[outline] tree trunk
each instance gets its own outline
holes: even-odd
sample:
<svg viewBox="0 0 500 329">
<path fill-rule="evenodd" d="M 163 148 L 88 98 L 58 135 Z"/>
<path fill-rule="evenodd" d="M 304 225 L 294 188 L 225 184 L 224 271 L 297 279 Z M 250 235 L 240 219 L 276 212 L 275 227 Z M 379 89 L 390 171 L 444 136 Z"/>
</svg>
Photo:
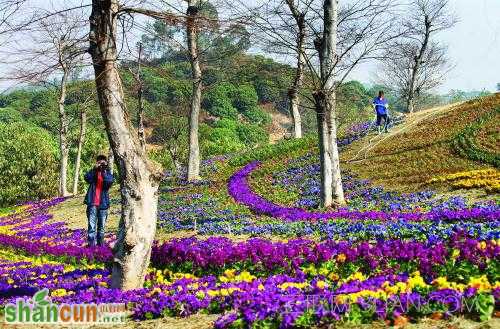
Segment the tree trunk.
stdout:
<svg viewBox="0 0 500 329">
<path fill-rule="evenodd" d="M 334 70 L 336 57 L 338 11 L 337 8 L 337 0 L 325 0 L 323 8 L 324 12 L 324 21 L 323 36 L 315 41 L 315 46 L 319 55 L 321 88 L 314 93 L 318 123 L 320 158 L 320 162 L 322 175 L 322 204 L 327 207 L 332 205 L 332 201 L 338 205 L 344 205 L 345 201 L 341 179 L 340 164 L 337 142 L 336 111 L 335 86 L 335 74 Z M 330 184 L 330 188 L 326 187 Z"/>
<path fill-rule="evenodd" d="M 332 177 L 332 184 L 333 198 L 334 202 L 338 205 L 346 205 L 341 177 L 340 163 L 340 159 L 337 141 L 336 99 L 336 94 L 334 90 L 329 96 L 327 100 L 330 116 L 328 121 L 327 119 L 329 133 L 330 149 L 331 155 Z"/>
<path fill-rule="evenodd" d="M 299 92 L 303 83 L 305 60 L 304 48 L 305 32 L 306 25 L 305 24 L 305 14 L 300 13 L 292 0 L 287 0 L 286 2 L 296 22 L 298 30 L 296 43 L 297 59 L 297 67 L 293 84 L 288 93 L 290 105 L 290 113 L 291 113 L 294 126 L 294 138 L 301 138 L 302 136 L 301 117 L 299 109 L 300 103 Z"/>
<path fill-rule="evenodd" d="M 317 120 L 318 134 L 318 142 L 320 157 L 320 187 L 321 207 L 331 207 L 333 203 L 333 195 L 332 186 L 333 188 L 332 158 L 329 141 L 330 141 L 327 116 L 324 110 L 326 109 L 324 93 L 314 93 L 315 101 L 315 107 Z"/>
<path fill-rule="evenodd" d="M 414 59 L 414 63 L 412 69 L 407 102 L 407 109 L 409 113 L 414 113 L 414 102 L 416 94 L 415 85 L 417 78 L 420 73 L 420 69 L 424 55 L 427 50 L 430 38 L 431 28 L 432 23 L 429 16 L 427 14 L 424 18 L 425 30 L 424 40 L 422 42 L 419 52 Z"/>
<path fill-rule="evenodd" d="M 82 108 L 80 112 L 80 129 L 78 142 L 76 159 L 75 164 L 75 170 L 73 184 L 73 195 L 77 195 L 78 193 L 78 186 L 80 175 L 80 171 L 81 157 L 83 145 L 85 137 L 86 129 L 86 122 L 87 118 L 86 116 L 86 112 L 84 108 Z"/>
<path fill-rule="evenodd" d="M 200 156 L 198 131 L 199 121 L 199 116 L 201 104 L 202 78 L 202 74 L 200 66 L 199 56 L 197 46 L 197 31 L 198 31 L 196 19 L 199 9 L 198 4 L 198 0 L 188 0 L 187 21 L 186 27 L 187 31 L 187 40 L 192 71 L 192 94 L 189 124 L 189 156 L 187 172 L 187 177 L 188 181 L 197 181 L 200 177 Z"/>
<path fill-rule="evenodd" d="M 145 129 L 144 128 L 144 117 L 143 92 L 143 85 L 141 75 L 141 63 L 142 47 L 142 43 L 139 43 L 139 48 L 138 67 L 137 76 L 138 88 L 137 92 L 138 102 L 137 125 L 138 125 L 138 137 L 144 152 L 146 151 Z"/>
<path fill-rule="evenodd" d="M 112 149 L 110 146 L 108 153 L 108 166 L 111 173 L 113 174 L 114 170 L 114 154 Z"/>
<path fill-rule="evenodd" d="M 58 107 L 59 109 L 59 122 L 60 126 L 59 133 L 59 146 L 60 152 L 59 181 L 59 196 L 68 196 L 67 183 L 68 160 L 69 156 L 69 148 L 67 139 L 68 137 L 68 128 L 69 124 L 65 109 L 66 92 L 67 82 L 69 72 L 65 67 L 63 70 L 63 75 L 61 79 L 61 83 L 59 93 Z"/>
<path fill-rule="evenodd" d="M 414 111 L 414 93 L 413 91 L 409 97 L 408 96 L 407 103 L 407 107 L 408 113 L 413 113 Z"/>
<path fill-rule="evenodd" d="M 142 288 L 144 280 L 150 260 L 151 249 L 156 229 L 158 190 L 160 176 L 158 168 L 154 168 L 147 158 L 141 146 L 136 133 L 126 115 L 124 97 L 121 80 L 117 69 L 116 60 L 117 53 L 116 44 L 118 0 L 93 0 L 90 21 L 90 46 L 89 51 L 92 57 L 95 74 L 96 87 L 101 113 L 105 124 L 108 137 L 118 165 L 121 177 L 121 216 L 116 243 L 113 249 L 114 256 L 112 270 L 111 287 L 124 290 Z"/>
</svg>

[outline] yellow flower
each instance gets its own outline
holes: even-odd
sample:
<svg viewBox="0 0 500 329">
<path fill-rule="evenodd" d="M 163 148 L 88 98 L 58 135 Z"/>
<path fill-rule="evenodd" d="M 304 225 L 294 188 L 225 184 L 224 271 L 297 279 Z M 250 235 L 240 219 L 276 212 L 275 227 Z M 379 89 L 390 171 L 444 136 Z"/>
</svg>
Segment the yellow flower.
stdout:
<svg viewBox="0 0 500 329">
<path fill-rule="evenodd" d="M 12 279 L 8 279 L 7 282 L 9 284 L 13 284 L 14 282 L 14 280 Z"/>
<path fill-rule="evenodd" d="M 98 283 L 98 285 L 103 287 L 107 287 L 108 285 L 106 282 L 102 281 Z"/>
<path fill-rule="evenodd" d="M 317 280 L 316 286 L 320 289 L 324 289 L 328 286 L 326 282 L 321 280 L 319 280 L 318 282 Z"/>
<path fill-rule="evenodd" d="M 339 278 L 339 277 L 336 273 L 332 272 L 328 275 L 328 278 L 333 281 L 337 281 Z"/>
<path fill-rule="evenodd" d="M 259 284 L 258 286 L 258 290 L 262 290 L 261 291 L 265 289 L 266 288 L 262 285 L 264 284 Z"/>
<path fill-rule="evenodd" d="M 66 290 L 61 288 L 62 289 L 57 289 L 53 291 L 52 291 L 50 295 L 53 297 L 62 297 L 67 295 L 67 291 Z"/>
<path fill-rule="evenodd" d="M 234 269 L 229 269 L 225 271 L 224 270 L 224 275 L 228 278 L 233 278 L 235 275 L 236 270 Z"/>
<path fill-rule="evenodd" d="M 478 289 L 479 292 L 489 291 L 493 288 L 492 287 L 487 278 L 486 275 L 483 275 L 483 276 L 476 278 L 471 278 L 469 282 L 469 285 L 470 287 Z"/>
<path fill-rule="evenodd" d="M 345 261 L 346 259 L 346 255 L 342 253 L 338 255 L 337 254 L 336 260 L 337 258 L 337 261 L 341 263 Z"/>
<path fill-rule="evenodd" d="M 281 288 L 279 289 L 285 290 L 289 288 L 294 287 L 292 288 L 302 289 L 309 286 L 309 283 L 305 282 L 298 283 L 296 282 L 285 282 L 277 287 Z"/>
</svg>

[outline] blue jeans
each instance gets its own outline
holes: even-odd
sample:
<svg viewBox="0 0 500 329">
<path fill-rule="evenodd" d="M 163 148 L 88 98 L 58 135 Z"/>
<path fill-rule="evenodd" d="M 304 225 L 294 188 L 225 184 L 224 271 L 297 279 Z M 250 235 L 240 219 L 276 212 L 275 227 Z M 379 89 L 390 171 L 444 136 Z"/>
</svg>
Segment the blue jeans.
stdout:
<svg viewBox="0 0 500 329">
<path fill-rule="evenodd" d="M 92 206 L 88 205 L 86 210 L 88 221 L 88 242 L 90 246 L 103 245 L 104 241 L 104 236 L 105 232 L 104 230 L 105 224 L 107 217 L 107 209 L 98 209 L 97 206 Z"/>
</svg>

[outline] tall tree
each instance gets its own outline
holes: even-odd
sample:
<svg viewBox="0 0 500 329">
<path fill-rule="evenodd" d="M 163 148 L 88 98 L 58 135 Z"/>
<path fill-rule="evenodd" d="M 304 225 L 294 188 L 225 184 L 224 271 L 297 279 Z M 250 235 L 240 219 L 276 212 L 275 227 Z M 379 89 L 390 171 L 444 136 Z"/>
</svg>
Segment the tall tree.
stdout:
<svg viewBox="0 0 500 329">
<path fill-rule="evenodd" d="M 189 123 L 189 153 L 187 173 L 187 177 L 188 181 L 195 181 L 199 179 L 200 175 L 200 154 L 198 130 L 199 124 L 199 116 L 201 108 L 202 76 L 198 47 L 198 23 L 197 19 L 200 8 L 200 0 L 188 0 L 188 7 L 186 13 L 187 16 L 186 27 L 187 42 L 192 72 L 192 93 Z"/>
<path fill-rule="evenodd" d="M 324 206 L 328 206 L 332 205 L 333 201 L 340 205 L 345 204 L 344 194 L 341 179 L 339 154 L 336 140 L 337 134 L 335 88 L 335 76 L 333 73 L 337 52 L 337 38 L 338 8 L 337 0 L 325 0 L 323 6 L 323 35 L 315 40 L 315 47 L 319 55 L 320 73 L 319 75 L 321 88 L 314 91 L 315 108 L 317 115 L 318 135 L 320 152 L 321 176 L 321 199 Z"/>
<path fill-rule="evenodd" d="M 312 91 L 314 107 L 316 112 L 320 155 L 321 202 L 324 207 L 329 207 L 335 205 L 342 205 L 346 203 L 341 179 L 340 162 L 337 141 L 337 107 L 336 92 L 341 84 L 356 66 L 370 59 L 377 58 L 382 54 L 386 46 L 387 42 L 398 36 L 401 32 L 395 20 L 391 9 L 394 5 L 394 1 L 388 0 L 372 0 L 368 2 L 359 1 L 346 4 L 340 8 L 337 0 L 323 0 L 322 5 L 322 10 L 314 10 L 321 14 L 321 26 L 310 25 L 316 36 L 314 43 L 315 52 L 306 57 L 306 61 L 313 80 Z"/>
<path fill-rule="evenodd" d="M 279 56 L 292 57 L 296 65 L 294 76 L 288 91 L 289 109 L 293 124 L 293 135 L 296 139 L 302 137 L 301 103 L 300 103 L 306 63 L 306 50 L 308 39 L 312 36 L 308 34 L 308 25 L 316 22 L 318 17 L 314 11 L 315 0 L 278 0 L 268 1 L 254 9 L 249 7 L 246 1 L 240 0 L 238 7 L 246 8 L 246 10 L 251 12 L 250 16 L 254 34 L 255 44 L 261 45 L 265 50 Z"/>
<path fill-rule="evenodd" d="M 405 101 L 407 112 L 411 113 L 415 111 L 415 104 L 418 99 L 442 83 L 446 74 L 450 68 L 446 47 L 433 39 L 438 32 L 451 28 L 456 23 L 456 19 L 450 11 L 448 0 L 412 0 L 407 10 L 407 19 L 404 23 L 406 33 L 392 42 L 385 55 L 383 61 L 381 79 L 384 84 L 398 92 Z"/>
<path fill-rule="evenodd" d="M 299 5 L 293 0 L 286 0 L 286 3 L 295 21 L 297 30 L 296 34 L 296 45 L 295 47 L 297 55 L 297 64 L 295 72 L 295 77 L 292 85 L 289 90 L 288 94 L 290 106 L 290 112 L 292 116 L 294 128 L 294 138 L 302 138 L 302 130 L 301 117 L 299 108 L 300 102 L 299 93 L 303 83 L 305 62 L 306 22 L 305 23 L 306 13 L 299 10 Z"/>
<path fill-rule="evenodd" d="M 119 8 L 118 0 L 93 0 L 90 21 L 90 52 L 94 66 L 96 87 L 100 108 L 108 136 L 120 174 L 120 178 L 122 205 L 117 241 L 113 249 L 114 257 L 112 273 L 112 287 L 126 290 L 142 287 L 149 263 L 152 244 L 155 235 L 158 197 L 157 192 L 161 176 L 159 168 L 150 163 L 139 141 L 138 137 L 126 115 L 124 97 L 121 80 L 117 68 L 117 23 Z"/>
<path fill-rule="evenodd" d="M 69 194 L 67 184 L 70 144 L 68 139 L 69 129 L 69 120 L 65 105 L 67 96 L 67 86 L 74 71 L 84 64 L 83 56 L 85 52 L 84 43 L 86 33 L 83 27 L 83 21 L 77 13 L 65 13 L 47 14 L 45 18 L 37 20 L 35 25 L 27 29 L 28 33 L 23 35 L 24 39 L 30 38 L 31 42 L 23 42 L 17 51 L 19 55 L 18 62 L 12 76 L 21 81 L 30 83 L 51 85 L 57 89 L 59 124 L 58 128 L 60 157 L 59 166 L 59 196 L 65 196 Z M 58 77 L 58 83 L 51 82 L 54 77 Z"/>
</svg>

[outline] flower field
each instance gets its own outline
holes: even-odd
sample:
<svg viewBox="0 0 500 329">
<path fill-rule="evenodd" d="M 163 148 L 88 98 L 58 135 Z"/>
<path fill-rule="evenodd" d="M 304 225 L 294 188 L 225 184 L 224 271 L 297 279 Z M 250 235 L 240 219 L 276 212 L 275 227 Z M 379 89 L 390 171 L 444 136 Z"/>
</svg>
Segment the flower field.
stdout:
<svg viewBox="0 0 500 329">
<path fill-rule="evenodd" d="M 198 314 L 215 314 L 215 321 L 198 325 L 219 328 L 320 328 L 332 323 L 400 325 L 425 319 L 447 320 L 458 317 L 478 321 L 497 321 L 500 309 L 500 204 L 496 192 L 481 200 L 440 194 L 427 188 L 410 192 L 390 191 L 359 174 L 355 166 L 347 166 L 343 176 L 348 206 L 337 210 L 319 209 L 319 172 L 314 140 L 307 137 L 299 141 L 286 141 L 242 154 L 209 159 L 203 162 L 203 181 L 197 184 L 189 184 L 179 177 L 169 177 L 163 185 L 159 203 L 158 224 L 159 236 L 152 250 L 150 269 L 142 289 L 123 292 L 110 289 L 110 262 L 114 231 L 106 236 L 107 247 L 85 248 L 85 230 L 69 228 L 66 222 L 52 218 L 51 209 L 67 201 L 61 198 L 30 203 L 2 212 L 0 217 L 0 305 L 28 296 L 42 288 L 48 288 L 53 302 L 118 302 L 127 304 L 130 321 L 141 321 L 169 317 L 188 317 Z M 464 179 L 489 180 L 498 174 L 492 169 L 448 175 L 452 169 L 444 165 L 432 172 L 436 184 L 453 184 Z M 339 140 L 343 155 L 368 138 L 369 125 L 363 124 L 351 128 Z M 456 113 L 435 119 L 449 122 Z M 427 147 L 422 139 L 411 147 Z M 443 141 L 450 136 L 440 131 Z M 457 168 L 470 161 L 462 159 Z"/>
</svg>

